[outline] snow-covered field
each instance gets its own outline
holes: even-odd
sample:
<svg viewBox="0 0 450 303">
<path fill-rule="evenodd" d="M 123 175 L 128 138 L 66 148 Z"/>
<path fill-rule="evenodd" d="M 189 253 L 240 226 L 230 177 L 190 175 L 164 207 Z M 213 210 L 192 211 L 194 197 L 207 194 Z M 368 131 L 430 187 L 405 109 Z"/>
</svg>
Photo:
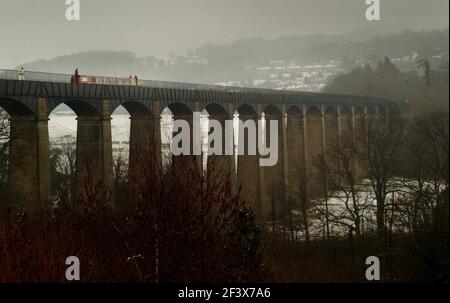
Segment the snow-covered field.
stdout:
<svg viewBox="0 0 450 303">
<path fill-rule="evenodd" d="M 64 137 L 70 136 L 76 139 L 77 126 L 76 115 L 70 112 L 59 112 L 59 113 L 50 115 L 49 126 L 49 132 L 50 140 L 57 141 Z M 112 115 L 111 127 L 112 129 L 112 139 L 115 144 L 121 144 L 129 141 L 130 124 L 130 120 L 128 115 Z"/>
<path fill-rule="evenodd" d="M 328 213 L 330 233 L 330 237 L 340 237 L 348 235 L 350 230 L 354 231 L 355 213 L 355 205 L 360 217 L 360 224 L 361 232 L 365 233 L 376 230 L 376 211 L 377 203 L 373 189 L 369 179 L 363 179 L 356 188 L 356 197 L 354 201 L 346 192 L 341 191 L 330 193 L 326 202 L 325 199 L 312 201 L 312 207 L 308 209 L 310 239 L 317 239 L 324 238 L 326 234 L 326 223 L 325 219 L 326 207 L 328 207 Z M 385 212 L 386 225 L 390 224 L 389 217 L 396 217 L 397 224 L 388 227 L 394 231 L 401 232 L 409 232 L 408 225 L 408 219 L 404 212 L 412 205 L 409 204 L 414 198 L 415 193 L 419 191 L 419 185 L 417 181 L 401 178 L 392 178 L 388 184 L 388 193 L 386 197 Z M 299 240 L 304 240 L 305 236 L 305 231 L 301 217 L 301 211 L 293 208 L 292 212 L 294 221 L 295 235 Z M 431 193 L 443 192 L 446 188 L 444 184 L 435 184 L 431 182 L 426 182 L 422 187 L 427 189 Z M 431 194 L 430 205 L 434 203 Z"/>
<path fill-rule="evenodd" d="M 56 147 L 61 146 L 62 143 L 66 144 L 71 141 L 75 147 L 77 131 L 77 124 L 76 115 L 70 110 L 62 110 L 50 115 L 49 126 L 49 135 L 52 146 Z M 130 116 L 126 114 L 113 114 L 111 117 L 111 130 L 113 154 L 116 158 L 119 154 L 123 159 L 126 160 L 128 156 L 128 152 L 130 136 Z M 162 122 L 163 126 L 161 132 L 161 138 L 163 149 L 163 160 L 167 160 L 170 152 L 168 148 L 169 140 L 168 134 L 170 133 L 169 128 L 170 126 L 171 116 L 164 115 Z"/>
<path fill-rule="evenodd" d="M 68 140 L 75 142 L 77 131 L 77 122 L 75 113 L 70 110 L 60 110 L 50 115 L 49 126 L 49 134 L 52 145 L 56 147 L 63 142 L 67 143 Z M 130 133 L 130 116 L 126 114 L 112 114 L 111 126 L 113 149 L 113 154 L 116 155 L 121 151 L 121 156 L 126 158 L 129 145 Z M 170 133 L 172 117 L 169 112 L 164 111 L 162 115 L 161 140 L 163 151 L 163 159 L 169 159 L 170 152 L 169 145 L 171 140 Z M 203 151 L 206 155 L 208 142 L 206 135 L 208 131 L 207 123 L 207 119 L 203 117 L 201 122 L 203 133 Z M 206 156 L 203 158 L 204 166 L 206 165 Z M 237 138 L 237 133 L 235 130 L 235 135 Z"/>
<path fill-rule="evenodd" d="M 350 229 L 354 228 L 353 224 L 355 211 L 353 201 L 346 196 L 343 192 L 337 192 L 329 195 L 327 203 L 330 222 L 330 235 L 339 237 L 348 234 Z M 363 180 L 357 189 L 357 205 L 359 213 L 361 217 L 361 228 L 363 232 L 375 229 L 376 225 L 375 219 L 376 209 L 376 201 L 369 180 Z M 51 114 L 49 122 L 49 132 L 51 143 L 57 146 L 64 138 L 71 137 L 75 142 L 77 126 L 76 115 L 70 111 L 61 111 L 56 114 Z M 121 155 L 127 157 L 127 153 L 130 134 L 130 120 L 129 115 L 120 114 L 122 115 L 112 115 L 111 125 L 112 129 L 113 153 L 116 155 L 122 151 Z M 325 201 L 321 200 L 317 200 L 312 202 L 313 207 L 308 210 L 310 238 L 322 238 L 325 234 L 326 223 L 324 219 L 325 209 Z M 409 195 L 418 186 L 411 181 L 403 180 L 392 180 L 392 186 L 396 188 L 397 192 L 390 193 L 387 198 L 387 206 L 395 199 L 398 199 L 399 195 Z M 301 211 L 297 209 L 292 209 L 292 215 L 298 239 L 304 239 L 304 230 L 301 215 Z M 163 157 L 168 159 L 170 152 L 167 147 L 169 142 L 168 134 L 169 126 L 162 130 L 162 143 L 167 149 L 163 151 Z M 170 116 L 164 118 L 163 124 L 170 125 Z M 204 166 L 206 163 L 206 156 L 204 159 Z"/>
</svg>

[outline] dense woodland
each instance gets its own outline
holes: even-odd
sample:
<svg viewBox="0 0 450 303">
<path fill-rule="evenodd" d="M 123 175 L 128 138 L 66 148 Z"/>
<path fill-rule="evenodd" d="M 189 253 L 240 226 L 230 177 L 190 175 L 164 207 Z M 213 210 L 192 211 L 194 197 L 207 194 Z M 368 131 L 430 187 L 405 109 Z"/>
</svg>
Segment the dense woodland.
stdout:
<svg viewBox="0 0 450 303">
<path fill-rule="evenodd" d="M 403 115 L 412 115 L 420 113 L 436 111 L 448 111 L 449 106 L 448 102 L 449 86 L 449 66 L 448 59 L 438 62 L 433 66 L 428 59 L 423 58 L 416 61 L 416 69 L 408 71 L 402 71 L 386 57 L 372 65 L 368 64 L 363 66 L 357 67 L 346 73 L 341 74 L 332 79 L 324 89 L 325 92 L 341 93 L 344 94 L 370 96 L 381 96 L 386 97 L 401 103 Z"/>
</svg>

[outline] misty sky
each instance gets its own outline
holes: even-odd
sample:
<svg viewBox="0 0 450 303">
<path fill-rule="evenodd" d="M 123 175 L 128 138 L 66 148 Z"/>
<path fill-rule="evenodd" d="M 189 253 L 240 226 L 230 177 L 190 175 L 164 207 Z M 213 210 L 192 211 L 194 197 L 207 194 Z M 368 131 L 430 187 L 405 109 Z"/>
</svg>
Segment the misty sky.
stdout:
<svg viewBox="0 0 450 303">
<path fill-rule="evenodd" d="M 240 38 L 264 37 L 271 38 L 293 34 L 341 33 L 355 31 L 364 32 L 364 30 L 399 31 L 406 29 L 423 30 L 448 28 L 449 16 L 448 12 L 449 0 L 381 0 L 381 21 L 370 23 L 364 19 L 365 0 L 81 0 L 81 21 L 71 23 L 65 19 L 65 0 L 0 0 L 0 68 L 9 68 L 41 58 L 46 59 L 85 50 L 129 50 L 140 56 L 153 55 L 164 57 L 171 53 L 184 53 L 188 48 L 197 47 L 207 43 L 227 43 Z"/>
</svg>

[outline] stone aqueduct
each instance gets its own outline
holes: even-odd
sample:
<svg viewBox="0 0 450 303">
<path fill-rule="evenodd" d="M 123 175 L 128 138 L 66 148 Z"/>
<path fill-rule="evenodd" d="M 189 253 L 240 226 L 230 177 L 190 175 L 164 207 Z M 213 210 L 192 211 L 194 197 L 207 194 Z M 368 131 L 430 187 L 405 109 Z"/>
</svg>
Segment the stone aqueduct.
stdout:
<svg viewBox="0 0 450 303">
<path fill-rule="evenodd" d="M 399 113 L 398 104 L 383 98 L 361 97 L 319 93 L 311 93 L 245 88 L 227 87 L 148 81 L 144 86 L 82 85 L 54 81 L 23 81 L 4 79 L 0 81 L 0 106 L 10 114 L 9 191 L 20 198 L 25 209 L 39 210 L 49 202 L 50 191 L 49 136 L 48 129 L 49 113 L 63 102 L 77 114 L 76 178 L 78 194 L 84 190 L 83 185 L 89 177 L 96 178 L 109 187 L 112 183 L 112 160 L 111 115 L 120 104 L 126 108 L 131 116 L 130 136 L 129 175 L 137 172 L 143 149 L 152 153 L 144 156 L 160 159 L 160 113 L 167 106 L 174 114 L 174 119 L 183 118 L 192 120 L 192 112 L 206 109 L 210 117 L 220 121 L 232 118 L 236 110 L 241 120 L 257 119 L 264 113 L 266 118 L 279 120 L 279 155 L 277 164 L 272 167 L 259 167 L 259 156 L 246 155 L 238 156 L 237 170 L 233 170 L 235 156 L 219 156 L 230 170 L 223 169 L 234 173 L 248 200 L 262 218 L 268 216 L 273 200 L 280 203 L 290 198 L 299 186 L 301 171 L 306 172 L 306 176 L 312 177 L 314 157 L 326 150 L 332 141 L 341 140 L 345 136 L 352 136 L 364 129 L 368 119 Z M 150 143 L 157 148 L 147 148 Z M 180 161 L 188 156 L 178 156 Z"/>
</svg>

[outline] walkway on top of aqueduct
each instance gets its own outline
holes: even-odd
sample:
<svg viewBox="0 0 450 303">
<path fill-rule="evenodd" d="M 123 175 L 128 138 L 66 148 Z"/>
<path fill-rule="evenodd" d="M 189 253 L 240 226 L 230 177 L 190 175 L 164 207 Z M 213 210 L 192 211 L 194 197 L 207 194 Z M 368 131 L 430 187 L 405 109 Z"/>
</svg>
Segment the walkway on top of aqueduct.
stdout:
<svg viewBox="0 0 450 303">
<path fill-rule="evenodd" d="M 378 110 L 382 112 L 399 113 L 398 103 L 382 97 L 357 96 L 323 93 L 304 92 L 229 86 L 210 85 L 163 81 L 143 80 L 143 86 L 99 84 L 77 84 L 71 83 L 71 75 L 25 71 L 25 81 L 18 81 L 18 70 L 0 70 L 0 99 L 8 99 L 12 102 L 17 101 L 26 107 L 18 112 L 15 108 L 17 104 L 8 106 L 8 100 L 1 101 L 0 105 L 10 112 L 20 115 L 24 110 L 37 116 L 37 97 L 48 99 L 48 114 L 61 103 L 73 102 L 79 100 L 106 100 L 110 102 L 109 110 L 110 114 L 120 105 L 129 102 L 138 102 L 150 108 L 152 102 L 159 101 L 161 109 L 173 103 L 181 103 L 185 105 L 192 111 L 196 110 L 195 103 L 204 109 L 209 103 L 230 104 L 236 109 L 245 104 L 251 107 L 255 113 L 259 113 L 269 105 L 274 106 L 281 112 L 287 112 L 290 107 L 301 106 L 329 106 L 333 107 L 344 106 L 367 107 L 369 112 Z M 100 107 L 98 113 L 105 112 Z M 93 102 L 94 107 L 98 106 Z"/>
</svg>

